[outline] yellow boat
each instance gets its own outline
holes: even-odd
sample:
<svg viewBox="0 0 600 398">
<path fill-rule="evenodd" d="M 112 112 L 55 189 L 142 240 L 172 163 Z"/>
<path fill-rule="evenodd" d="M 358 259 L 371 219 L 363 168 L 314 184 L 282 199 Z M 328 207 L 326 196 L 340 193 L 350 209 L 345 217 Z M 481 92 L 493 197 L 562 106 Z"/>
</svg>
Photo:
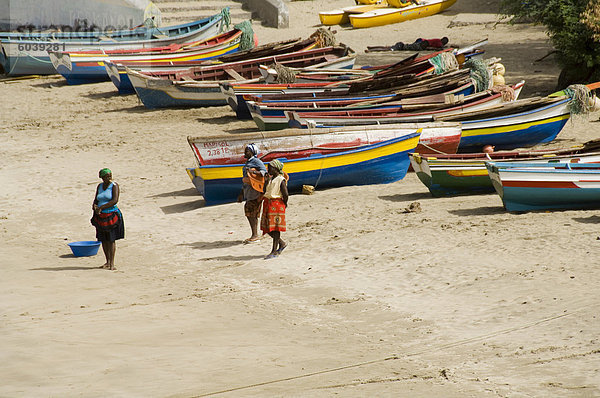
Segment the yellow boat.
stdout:
<svg viewBox="0 0 600 398">
<path fill-rule="evenodd" d="M 329 11 L 319 12 L 319 16 L 320 20 L 323 25 L 341 25 L 350 23 L 349 15 L 359 14 L 376 10 L 382 9 L 387 7 L 387 4 L 377 3 L 379 4 L 372 4 L 360 5 L 333 10 Z"/>
<path fill-rule="evenodd" d="M 350 22 L 354 28 L 363 28 L 379 26 L 430 16 L 438 13 L 448 8 L 458 0 L 420 0 L 418 4 L 414 4 L 401 8 L 395 8 L 387 7 L 357 14 L 350 14 L 349 17 Z"/>
</svg>

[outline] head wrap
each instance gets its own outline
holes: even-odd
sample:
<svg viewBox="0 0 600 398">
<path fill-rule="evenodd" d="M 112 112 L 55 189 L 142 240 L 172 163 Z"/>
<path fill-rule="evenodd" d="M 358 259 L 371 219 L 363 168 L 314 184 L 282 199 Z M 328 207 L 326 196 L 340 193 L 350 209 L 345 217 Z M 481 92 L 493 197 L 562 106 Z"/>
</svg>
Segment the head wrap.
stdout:
<svg viewBox="0 0 600 398">
<path fill-rule="evenodd" d="M 108 168 L 104 168 L 99 171 L 99 177 L 102 178 L 107 175 L 110 174 L 112 174 L 111 170 Z"/>
<path fill-rule="evenodd" d="M 248 144 L 246 147 L 246 149 L 250 149 L 251 153 L 252 151 L 253 156 L 257 156 L 259 152 L 257 145 L 253 144 Z"/>
<path fill-rule="evenodd" d="M 280 160 L 276 159 L 275 159 L 271 161 L 270 160 L 269 164 L 280 172 L 282 172 L 283 168 L 283 164 Z"/>
</svg>

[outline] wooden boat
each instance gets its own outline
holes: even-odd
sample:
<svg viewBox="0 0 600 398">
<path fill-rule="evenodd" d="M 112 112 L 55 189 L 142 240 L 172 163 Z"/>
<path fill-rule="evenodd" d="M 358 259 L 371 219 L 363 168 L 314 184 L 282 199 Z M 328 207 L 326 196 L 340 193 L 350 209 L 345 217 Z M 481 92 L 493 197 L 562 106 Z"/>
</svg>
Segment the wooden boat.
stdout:
<svg viewBox="0 0 600 398">
<path fill-rule="evenodd" d="M 214 136 L 188 137 L 188 142 L 200 166 L 220 164 L 239 164 L 245 162 L 244 153 L 245 146 L 249 143 L 254 143 L 260 150 L 258 157 L 265 162 L 281 157 L 288 159 L 304 158 L 314 155 L 322 155 L 345 151 L 403 136 L 416 131 L 420 132 L 420 138 L 416 150 L 428 153 L 435 151 L 442 151 L 455 152 L 458 146 L 461 131 L 459 123 L 419 123 L 412 124 L 324 129 L 290 129 L 273 132 L 256 133 L 252 132 L 233 135 L 227 134 Z"/>
<path fill-rule="evenodd" d="M 372 109 L 354 110 L 350 108 L 339 111 L 318 110 L 313 112 L 295 111 L 285 111 L 290 127 L 305 128 L 310 125 L 318 127 L 328 127 L 358 125 L 374 125 L 392 123 L 432 121 L 445 115 L 460 115 L 469 111 L 475 111 L 500 106 L 505 102 L 500 92 L 487 91 L 472 94 L 458 105 L 431 110 L 417 111 L 406 111 L 394 109 Z M 519 95 L 525 82 L 522 81 L 512 86 L 516 97 Z"/>
<path fill-rule="evenodd" d="M 190 23 L 170 27 L 144 31 L 144 35 L 150 34 L 152 35 L 141 39 L 137 37 L 131 40 L 123 40 L 119 41 L 102 37 L 93 37 L 89 40 L 63 41 L 48 39 L 32 41 L 28 40 L 7 39 L 1 41 L 0 62 L 7 75 L 18 75 L 37 74 L 44 75 L 57 73 L 48 55 L 48 51 L 77 52 L 77 51 L 129 49 L 144 48 L 151 48 L 165 46 L 175 43 L 183 43 L 204 40 L 217 35 L 222 32 L 225 24 L 223 16 L 229 14 L 228 7 L 219 14 Z"/>
<path fill-rule="evenodd" d="M 120 94 L 134 94 L 135 90 L 128 77 L 126 69 L 129 68 L 137 71 L 141 73 L 162 72 L 186 69 L 201 65 L 184 61 L 180 62 L 142 63 L 141 62 L 133 63 L 122 61 L 117 63 L 109 62 L 104 62 L 107 74 L 118 90 Z M 227 62 L 234 62 L 277 55 L 299 51 L 306 51 L 317 47 L 317 42 L 313 39 L 303 39 L 298 38 L 277 42 L 269 43 L 262 45 L 256 46 L 249 50 L 239 51 L 221 56 L 216 62 L 224 63 Z M 202 65 L 208 64 L 205 60 Z"/>
<path fill-rule="evenodd" d="M 288 188 L 292 193 L 301 191 L 303 185 L 310 185 L 316 188 L 337 187 L 352 185 L 383 184 L 403 179 L 409 167 L 408 153 L 415 149 L 419 140 L 419 132 L 414 132 L 404 136 L 346 151 L 323 155 L 319 154 L 302 158 L 287 160 L 284 155 L 279 158 L 284 164 L 284 171 L 289 175 Z M 203 195 L 207 205 L 231 202 L 235 201 L 240 191 L 242 184 L 242 164 L 234 165 L 210 165 L 187 169 L 189 176 L 199 192 Z"/>
<path fill-rule="evenodd" d="M 363 72 L 367 70 L 373 72 L 371 76 L 364 77 L 348 81 L 339 81 L 321 84 L 315 84 L 315 89 L 311 90 L 309 85 L 300 85 L 297 90 L 293 83 L 280 85 L 257 83 L 248 84 L 239 82 L 223 83 L 222 90 L 227 100 L 239 119 L 249 119 L 251 116 L 244 98 L 248 96 L 267 96 L 274 99 L 273 95 L 285 95 L 284 99 L 288 100 L 304 98 L 316 99 L 324 92 L 326 96 L 334 92 L 350 94 L 355 93 L 373 92 L 379 90 L 389 91 L 390 88 L 407 85 L 411 83 L 416 83 L 435 71 L 430 61 L 432 58 L 449 50 L 430 54 L 417 58 L 417 54 L 394 64 L 363 68 Z M 468 71 L 463 69 L 462 73 L 468 76 Z"/>
<path fill-rule="evenodd" d="M 227 104 L 226 100 L 220 89 L 220 83 L 235 80 L 249 82 L 253 81 L 258 82 L 261 77 L 259 66 L 265 64 L 277 63 L 289 67 L 336 68 L 343 66 L 351 68 L 355 59 L 355 54 L 348 47 L 325 47 L 311 50 L 249 60 L 198 67 L 174 72 L 154 72 L 145 74 L 128 69 L 128 76 L 140 99 L 147 108 L 176 107 L 217 106 Z"/>
<path fill-rule="evenodd" d="M 486 166 L 491 180 L 497 192 L 500 196 L 505 209 L 512 212 L 518 212 L 553 209 L 594 209 L 600 207 L 600 163 L 560 163 L 548 162 L 544 163 L 516 162 L 487 162 Z"/>
<path fill-rule="evenodd" d="M 363 4 L 355 6 L 347 7 L 341 9 L 337 9 L 329 11 L 319 12 L 319 17 L 322 24 L 330 26 L 333 25 L 342 25 L 350 23 L 350 15 L 359 14 L 376 10 L 381 9 L 387 8 L 389 6 L 385 3 L 379 3 L 377 4 Z"/>
<path fill-rule="evenodd" d="M 245 101 L 252 118 L 260 130 L 275 130 L 289 127 L 286 112 L 297 111 L 302 112 L 304 116 L 309 113 L 322 111 L 369 110 L 381 109 L 411 112 L 416 110 L 423 111 L 430 109 L 440 109 L 446 107 L 452 107 L 458 104 L 467 104 L 471 98 L 480 99 L 480 95 L 473 95 L 474 90 L 473 81 L 468 81 L 456 87 L 448 85 L 448 91 L 438 94 L 430 94 L 426 92 L 420 96 L 415 90 L 414 95 L 393 94 L 386 96 L 382 95 L 373 97 L 350 97 L 353 99 L 345 99 L 341 96 L 338 101 L 315 101 L 311 103 L 302 102 L 302 105 L 290 103 L 280 106 L 268 103 L 249 101 Z M 486 93 L 491 100 L 492 94 Z"/>
<path fill-rule="evenodd" d="M 434 120 L 455 121 L 461 121 L 462 128 L 461 142 L 459 146 L 459 152 L 480 152 L 484 146 L 489 145 L 495 146 L 499 150 L 508 150 L 523 147 L 529 147 L 554 140 L 571 116 L 569 109 L 570 98 L 564 97 L 550 97 L 535 99 L 520 100 L 501 104 L 496 107 L 453 116 L 447 115 L 437 116 Z"/>
<path fill-rule="evenodd" d="M 348 15 L 349 21 L 354 28 L 366 28 L 402 22 L 413 19 L 421 18 L 433 15 L 441 12 L 453 5 L 457 0 L 419 0 L 417 4 L 412 4 L 406 7 L 400 8 L 381 8 L 366 12 Z"/>
<path fill-rule="evenodd" d="M 479 194 L 496 192 L 489 177 L 485 163 L 489 161 L 504 162 L 519 162 L 523 161 L 534 162 L 545 162 L 549 161 L 595 163 L 600 161 L 600 140 L 594 140 L 581 145 L 569 148 L 559 149 L 529 150 L 503 151 L 490 153 L 448 154 L 437 153 L 428 155 L 420 153 L 414 153 L 410 154 L 411 165 L 420 180 L 429 190 L 434 197 L 470 194 Z"/>
<path fill-rule="evenodd" d="M 63 76 L 70 85 L 92 83 L 110 80 L 105 67 L 105 62 L 120 63 L 127 63 L 128 65 L 145 64 L 189 62 L 199 62 L 217 58 L 238 51 L 245 35 L 252 34 L 251 28 L 247 33 L 239 29 L 235 29 L 206 40 L 183 44 L 176 44 L 169 46 L 147 49 L 101 51 L 69 52 L 59 52 L 49 51 L 49 57 L 57 72 Z"/>
</svg>

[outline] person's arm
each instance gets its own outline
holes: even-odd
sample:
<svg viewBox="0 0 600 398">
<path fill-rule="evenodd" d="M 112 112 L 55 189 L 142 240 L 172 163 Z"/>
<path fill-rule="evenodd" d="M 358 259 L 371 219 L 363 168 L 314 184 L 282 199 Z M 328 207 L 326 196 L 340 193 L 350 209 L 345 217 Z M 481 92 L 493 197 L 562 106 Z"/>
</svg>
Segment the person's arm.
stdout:
<svg viewBox="0 0 600 398">
<path fill-rule="evenodd" d="M 97 205 L 98 201 L 97 198 L 99 186 L 99 184 L 96 189 L 92 206 L 92 210 L 95 212 L 99 212 Z"/>
<path fill-rule="evenodd" d="M 281 183 L 280 188 L 282 196 L 282 200 L 286 206 L 287 208 L 288 204 L 288 198 L 289 196 L 287 186 L 287 182 L 284 178 Z"/>
<path fill-rule="evenodd" d="M 104 209 L 109 208 L 117 204 L 117 203 L 119 199 L 119 187 L 117 183 L 113 183 L 112 194 L 112 200 L 107 203 L 103 205 L 98 207 L 100 211 Z"/>
</svg>

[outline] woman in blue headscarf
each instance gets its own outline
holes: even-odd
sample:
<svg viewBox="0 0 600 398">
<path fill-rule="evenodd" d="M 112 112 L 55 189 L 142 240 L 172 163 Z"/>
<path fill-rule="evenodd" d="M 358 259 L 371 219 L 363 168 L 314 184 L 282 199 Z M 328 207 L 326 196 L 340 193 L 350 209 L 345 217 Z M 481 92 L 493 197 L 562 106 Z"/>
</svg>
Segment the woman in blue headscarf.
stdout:
<svg viewBox="0 0 600 398">
<path fill-rule="evenodd" d="M 252 243 L 260 240 L 258 233 L 258 221 L 260 213 L 264 182 L 264 177 L 267 172 L 266 168 L 263 162 L 257 157 L 258 153 L 258 147 L 254 144 L 248 144 L 245 148 L 244 156 L 247 160 L 243 168 L 242 190 L 238 196 L 238 202 L 242 202 L 245 199 L 244 211 L 251 228 L 251 237 L 244 240 L 244 243 Z"/>
<path fill-rule="evenodd" d="M 96 236 L 97 240 L 102 242 L 102 248 L 107 262 L 99 268 L 115 270 L 114 260 L 116 249 L 116 240 L 124 238 L 124 226 L 123 217 L 117 205 L 119 198 L 119 187 L 117 183 L 112 181 L 112 172 L 109 168 L 104 168 L 99 171 L 99 176 L 103 182 L 98 185 L 96 191 L 92 207 L 94 214 L 91 221 L 96 228 Z"/>
</svg>

